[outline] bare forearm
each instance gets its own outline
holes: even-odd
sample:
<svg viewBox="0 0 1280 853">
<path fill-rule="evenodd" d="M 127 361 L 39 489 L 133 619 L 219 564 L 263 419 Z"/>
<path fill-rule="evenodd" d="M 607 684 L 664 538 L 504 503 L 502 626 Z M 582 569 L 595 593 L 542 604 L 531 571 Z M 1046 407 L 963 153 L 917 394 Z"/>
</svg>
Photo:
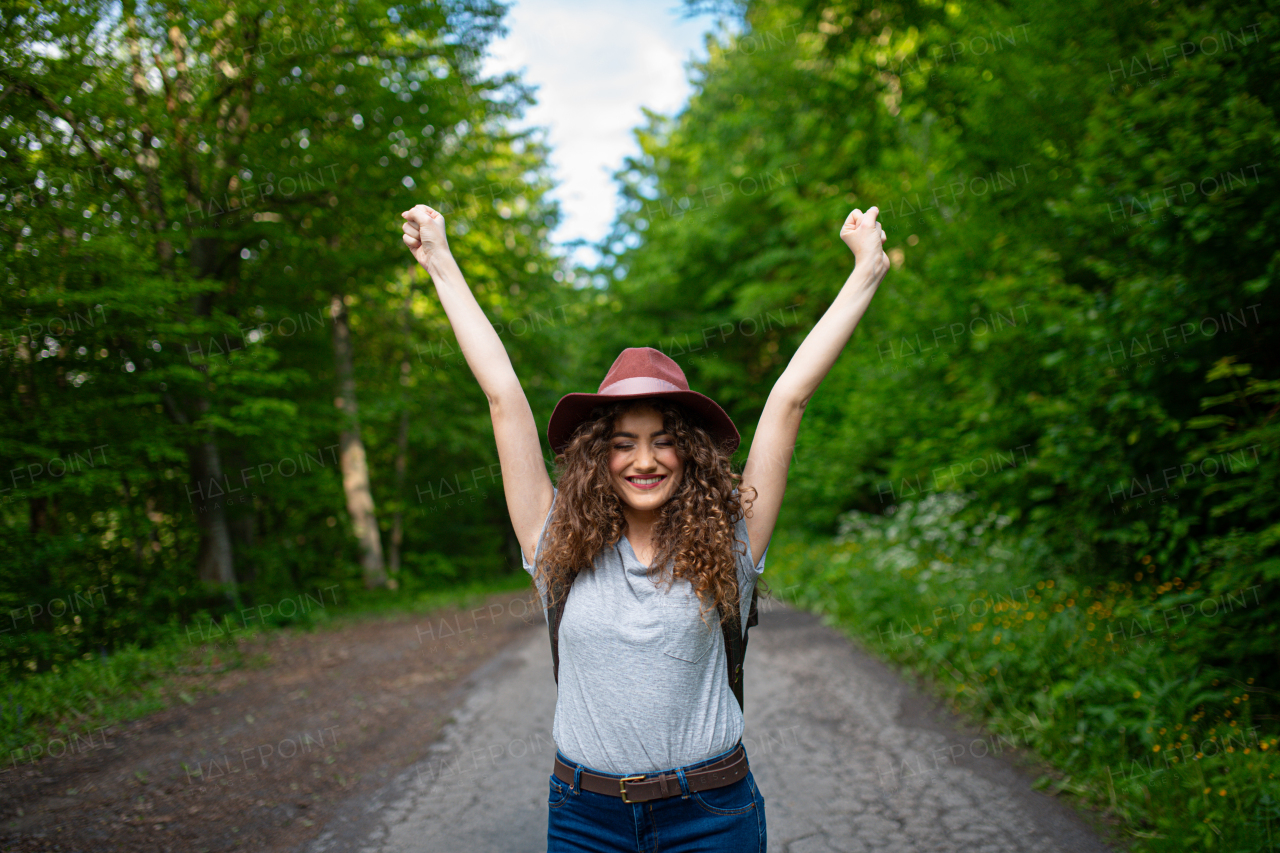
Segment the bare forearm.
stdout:
<svg viewBox="0 0 1280 853">
<path fill-rule="evenodd" d="M 435 285 L 438 296 L 456 336 L 463 354 L 470 368 L 491 404 L 512 393 L 523 393 L 504 346 L 467 284 L 459 267 L 451 253 L 437 251 L 426 267 Z"/>
<path fill-rule="evenodd" d="M 784 402 L 806 405 L 839 356 L 865 312 L 875 294 L 882 276 L 875 276 L 869 271 L 855 268 L 834 301 L 807 336 L 776 383 L 773 392 Z"/>
</svg>

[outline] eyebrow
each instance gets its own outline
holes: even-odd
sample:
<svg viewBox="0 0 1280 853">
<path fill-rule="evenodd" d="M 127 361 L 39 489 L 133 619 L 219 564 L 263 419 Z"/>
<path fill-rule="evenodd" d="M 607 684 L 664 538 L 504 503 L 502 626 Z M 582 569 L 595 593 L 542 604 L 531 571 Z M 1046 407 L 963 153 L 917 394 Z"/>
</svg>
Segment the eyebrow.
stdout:
<svg viewBox="0 0 1280 853">
<path fill-rule="evenodd" d="M 639 437 L 636 434 L 628 432 L 623 432 L 619 431 L 614 433 L 610 438 L 619 437 L 623 437 L 635 439 Z M 651 433 L 650 437 L 656 437 L 662 435 L 669 434 L 667 430 L 664 429 Z"/>
</svg>

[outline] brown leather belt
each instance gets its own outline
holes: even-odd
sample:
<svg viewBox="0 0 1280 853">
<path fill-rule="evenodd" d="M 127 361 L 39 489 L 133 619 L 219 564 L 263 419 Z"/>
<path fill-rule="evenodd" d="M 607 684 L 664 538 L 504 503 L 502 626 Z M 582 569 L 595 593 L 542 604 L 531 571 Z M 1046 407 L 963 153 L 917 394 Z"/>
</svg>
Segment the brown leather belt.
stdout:
<svg viewBox="0 0 1280 853">
<path fill-rule="evenodd" d="M 603 776 L 583 769 L 580 775 L 580 785 L 583 790 L 622 798 L 624 802 L 635 803 L 681 795 L 679 777 L 673 772 L 654 774 L 643 774 L 621 777 Z M 684 775 L 691 792 L 713 789 L 734 783 L 746 776 L 749 770 L 747 756 L 740 741 L 736 748 L 722 759 L 691 771 L 686 770 Z M 556 755 L 553 773 L 563 782 L 572 786 L 576 767 L 566 764 Z"/>
</svg>

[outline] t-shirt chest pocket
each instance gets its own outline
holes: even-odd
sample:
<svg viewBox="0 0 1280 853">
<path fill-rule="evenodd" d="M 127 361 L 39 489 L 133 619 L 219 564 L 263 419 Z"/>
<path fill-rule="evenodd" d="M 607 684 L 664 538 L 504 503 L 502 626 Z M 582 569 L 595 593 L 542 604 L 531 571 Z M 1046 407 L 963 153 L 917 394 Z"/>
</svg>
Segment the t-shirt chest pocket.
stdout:
<svg viewBox="0 0 1280 853">
<path fill-rule="evenodd" d="M 658 590 L 657 600 L 661 608 L 663 652 L 670 657 L 691 663 L 697 663 L 703 660 L 711 650 L 716 626 L 716 612 L 712 609 L 704 618 L 699 612 L 699 602 L 688 581 L 677 581 L 669 592 L 664 587 Z"/>
</svg>

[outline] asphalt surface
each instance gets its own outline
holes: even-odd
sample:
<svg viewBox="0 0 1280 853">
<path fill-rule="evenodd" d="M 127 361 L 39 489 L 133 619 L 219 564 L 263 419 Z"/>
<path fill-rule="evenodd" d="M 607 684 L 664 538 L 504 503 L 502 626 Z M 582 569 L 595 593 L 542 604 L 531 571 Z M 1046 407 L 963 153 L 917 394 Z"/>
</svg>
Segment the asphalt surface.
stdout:
<svg viewBox="0 0 1280 853">
<path fill-rule="evenodd" d="M 1029 787 L 1035 772 L 1019 768 L 1009 742 L 966 726 L 816 617 L 762 599 L 760 624 L 751 630 L 745 675 L 746 727 L 744 742 L 765 806 L 771 853 L 875 853 L 959 851 L 966 853 L 1089 853 L 1112 850 L 1070 807 Z M 539 618 L 527 632 L 473 674 L 466 697 L 427 758 L 367 800 L 350 803 L 332 818 L 307 853 L 529 853 L 546 850 L 548 780 L 555 751 L 551 730 L 556 698 L 546 626 Z"/>
</svg>

